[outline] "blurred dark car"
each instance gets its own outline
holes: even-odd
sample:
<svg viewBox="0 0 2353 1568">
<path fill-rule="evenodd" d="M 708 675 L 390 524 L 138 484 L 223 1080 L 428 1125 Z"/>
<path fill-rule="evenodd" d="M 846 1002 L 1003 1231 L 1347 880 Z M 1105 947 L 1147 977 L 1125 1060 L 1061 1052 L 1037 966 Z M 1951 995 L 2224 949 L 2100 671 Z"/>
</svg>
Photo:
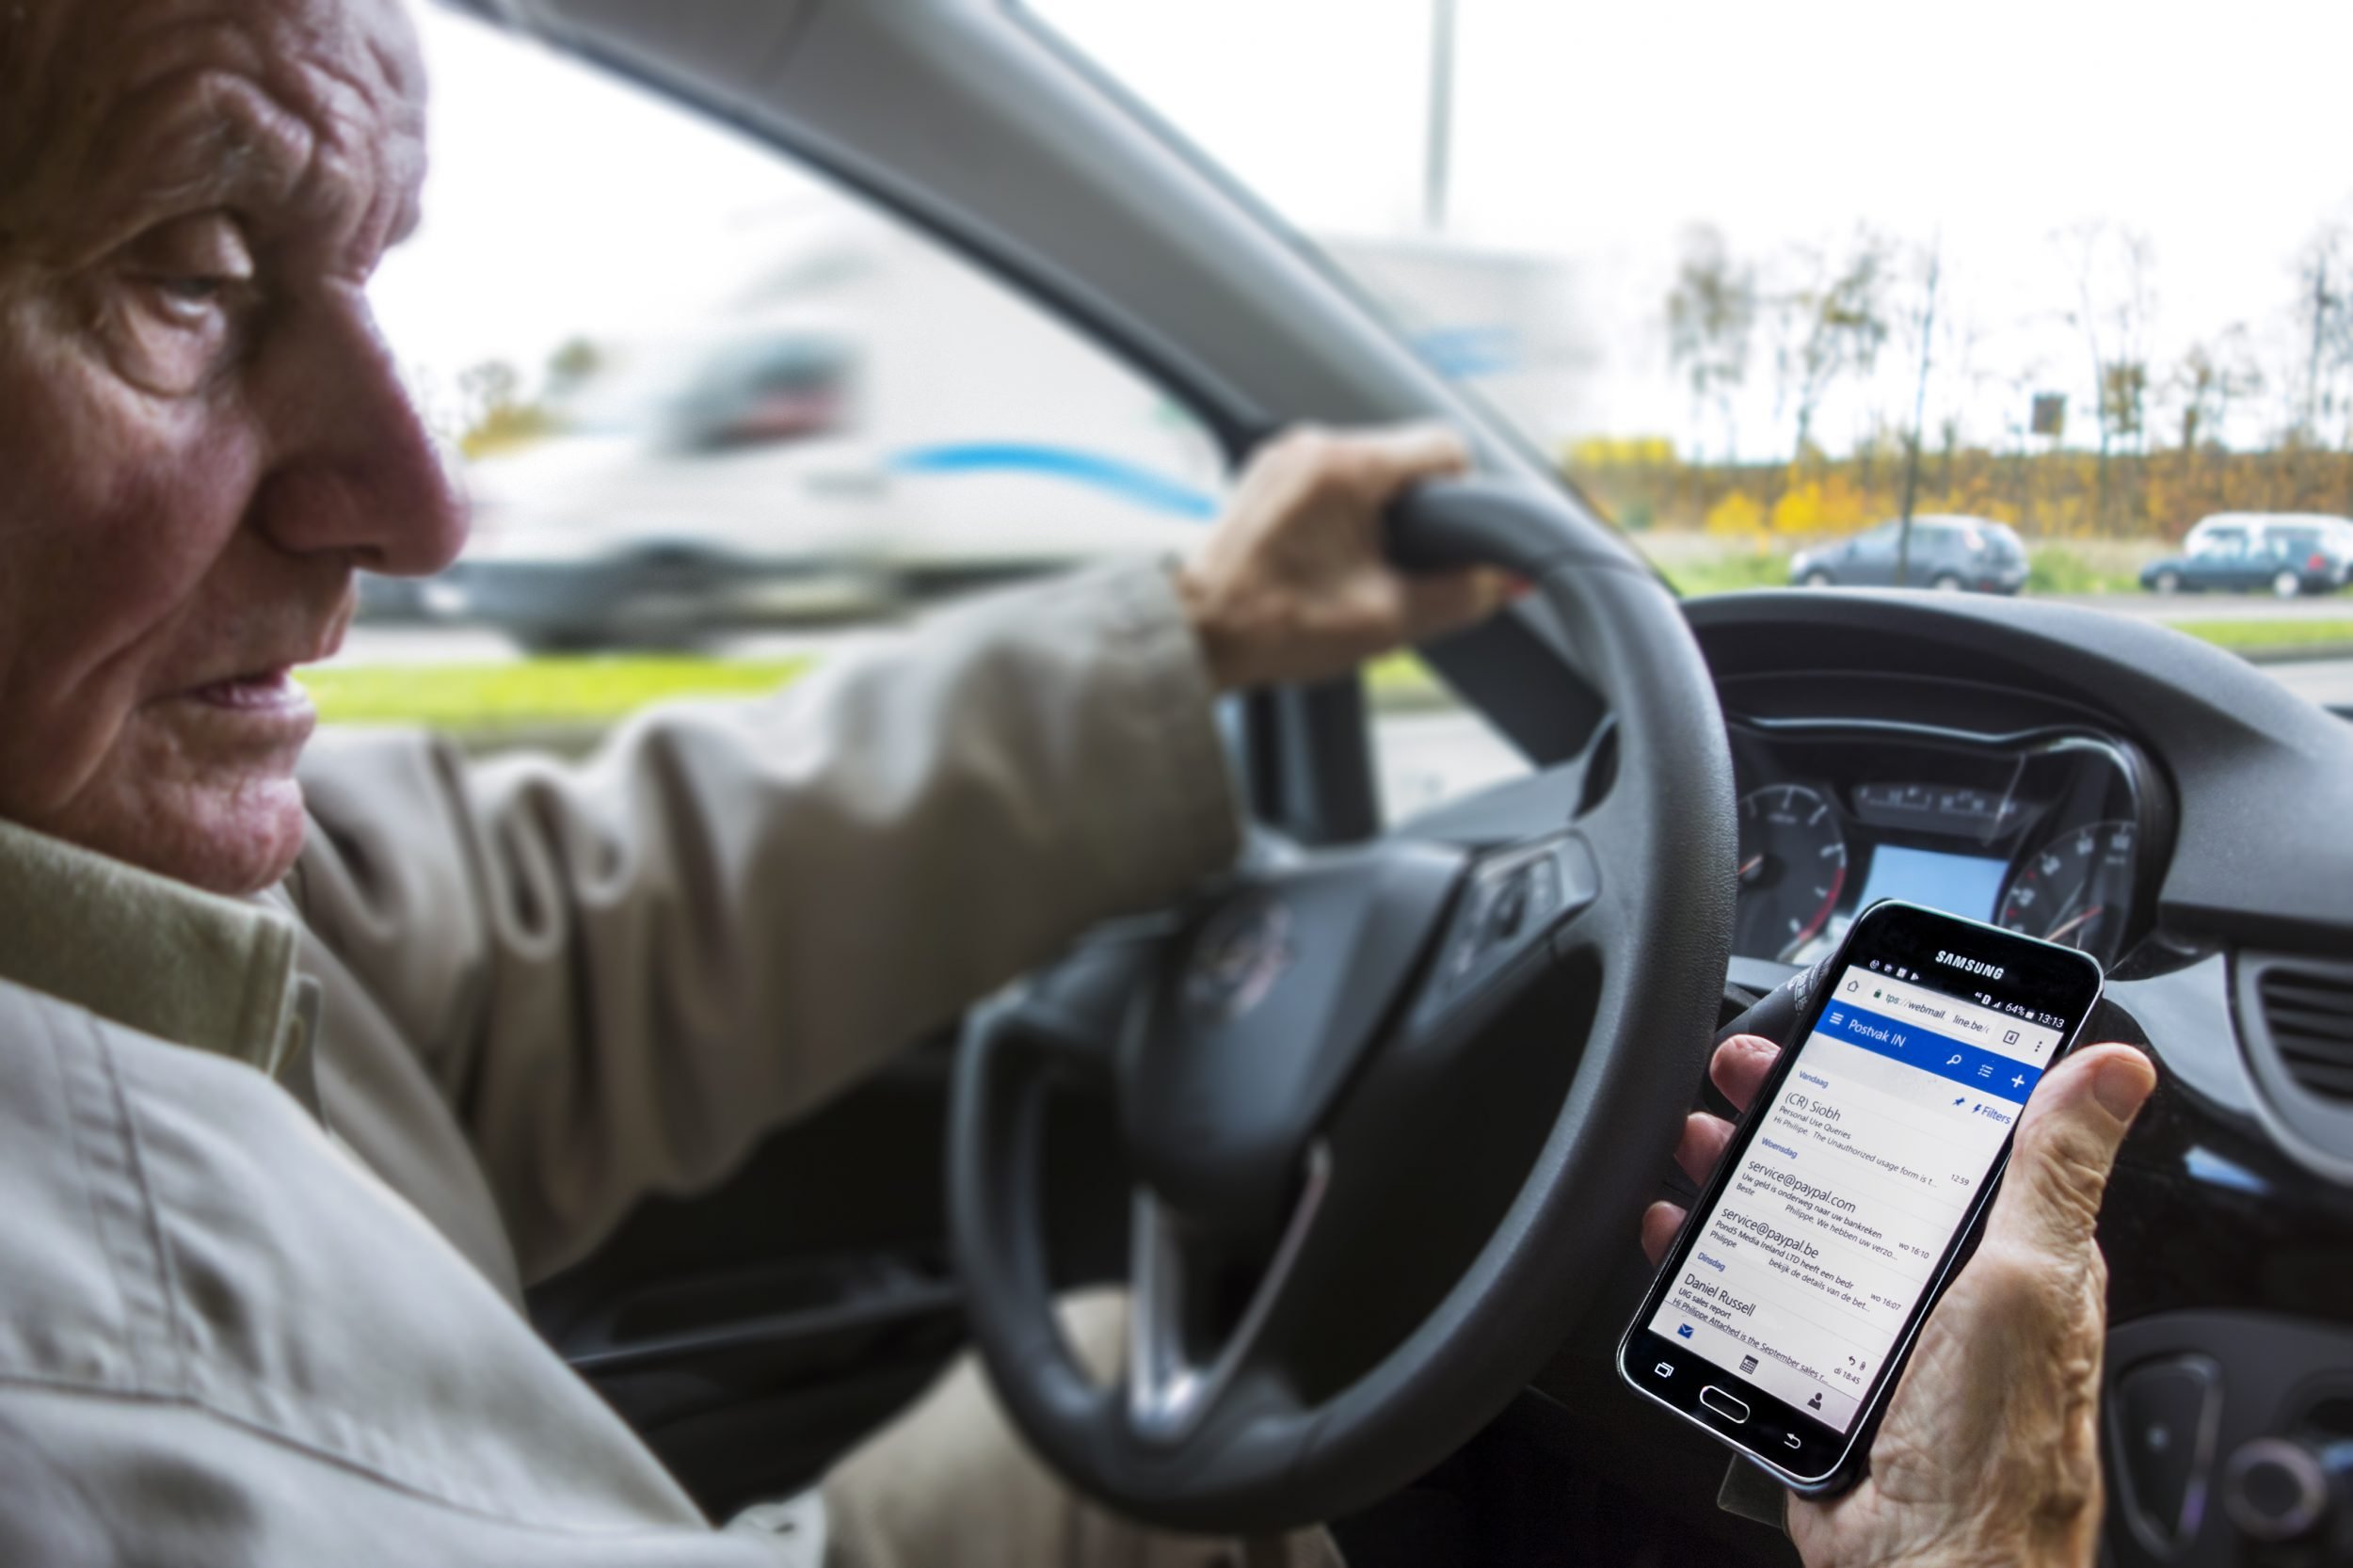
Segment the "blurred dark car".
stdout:
<svg viewBox="0 0 2353 1568">
<path fill-rule="evenodd" d="M 2142 587 L 2159 593 L 2211 591 L 2268 591 L 2281 599 L 2339 591 L 2353 575 L 2353 530 L 2334 519 L 2275 520 L 2236 516 L 2208 520 L 2193 530 L 2182 553 L 2152 562 L 2141 573 Z"/>
<path fill-rule="evenodd" d="M 2029 575 L 2026 552 L 2020 536 L 2005 523 L 1967 516 L 1939 515 L 1913 518 L 1905 584 L 1943 590 L 2015 594 Z M 1791 563 L 1790 582 L 1803 586 L 1897 586 L 1900 523 L 1892 520 L 1845 540 L 1796 554 Z"/>
</svg>

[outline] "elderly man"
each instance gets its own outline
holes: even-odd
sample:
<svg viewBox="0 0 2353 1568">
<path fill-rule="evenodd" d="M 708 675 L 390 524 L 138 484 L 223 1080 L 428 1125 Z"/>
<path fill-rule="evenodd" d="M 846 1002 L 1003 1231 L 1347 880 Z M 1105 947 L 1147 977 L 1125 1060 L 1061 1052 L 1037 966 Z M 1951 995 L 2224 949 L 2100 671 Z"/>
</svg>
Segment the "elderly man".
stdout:
<svg viewBox="0 0 2353 1568">
<path fill-rule="evenodd" d="M 1408 582 L 1380 559 L 1378 511 L 1399 487 L 1461 464 L 1446 435 L 1297 436 L 1257 462 L 1196 562 L 1090 576 L 1011 599 L 765 703 L 653 715 L 577 772 L 529 757 L 476 766 L 421 738 L 356 741 L 300 759 L 313 717 L 291 670 L 333 652 L 351 614 L 353 571 L 431 572 L 459 549 L 464 520 L 372 325 L 363 289 L 415 217 L 424 89 L 405 20 L 388 0 L 14 0 L 0 8 L 0 1560 L 13 1562 L 722 1564 L 812 1560 L 814 1509 L 768 1513 L 714 1533 L 647 1450 L 529 1330 L 520 1288 L 588 1252 L 641 1194 L 713 1178 L 753 1141 L 1103 916 L 1160 903 L 1231 857 L 1238 827 L 1210 706 L 1220 689 L 1322 675 L 1488 612 L 1499 585 L 1481 574 Z M 2032 1544 L 2039 1560 L 2079 1562 L 2099 1490 L 2087 1435 L 2100 1314 L 2089 1215 L 2148 1069 L 2113 1053 L 2054 1074 L 2021 1133 L 2021 1173 L 1970 1296 L 1941 1313 L 1876 1490 L 1795 1522 L 1813 1561 L 1906 1561 Z M 1153 1538 L 1065 1498 L 985 1414 L 967 1374 L 833 1483 L 833 1562 L 1209 1561 L 1220 1544 Z M 1938 1428 L 1950 1364 L 1979 1344 L 1999 1354 L 2015 1419 Z M 1251 1550 L 1302 1561 L 1331 1552 L 1312 1535 Z M 1763 1056 L 1732 1051 L 1719 1071 L 1750 1089 Z M 1712 1159 L 1721 1129 L 1695 1123 L 1685 1158 Z M 1931 1429 L 1972 1445 L 1958 1469 Z"/>
</svg>

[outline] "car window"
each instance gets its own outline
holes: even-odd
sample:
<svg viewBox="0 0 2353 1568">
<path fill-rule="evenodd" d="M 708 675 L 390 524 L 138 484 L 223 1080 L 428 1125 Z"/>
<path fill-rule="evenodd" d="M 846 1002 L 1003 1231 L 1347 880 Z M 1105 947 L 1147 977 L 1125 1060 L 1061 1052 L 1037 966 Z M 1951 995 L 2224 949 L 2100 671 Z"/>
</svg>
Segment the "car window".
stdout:
<svg viewBox="0 0 2353 1568">
<path fill-rule="evenodd" d="M 474 504 L 475 533 L 457 566 L 427 584 L 370 579 L 346 652 L 311 680 L 328 721 L 431 723 L 486 746 L 514 738 L 579 745 L 634 706 L 684 693 L 765 690 L 823 664 L 863 625 L 921 619 L 964 592 L 1102 559 L 1156 557 L 1190 548 L 1223 506 L 1226 478 L 1217 446 L 1184 409 L 1126 365 L 947 249 L 779 155 L 616 78 L 432 6 L 415 8 L 434 88 L 430 176 L 420 232 L 387 260 L 372 290 L 384 330 L 429 422 L 454 450 Z"/>
</svg>

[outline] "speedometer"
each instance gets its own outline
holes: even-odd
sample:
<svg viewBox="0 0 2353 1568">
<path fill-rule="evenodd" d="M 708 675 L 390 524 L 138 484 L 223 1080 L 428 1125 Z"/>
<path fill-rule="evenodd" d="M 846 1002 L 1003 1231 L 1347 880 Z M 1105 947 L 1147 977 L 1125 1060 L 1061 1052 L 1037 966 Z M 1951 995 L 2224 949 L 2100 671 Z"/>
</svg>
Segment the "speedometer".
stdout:
<svg viewBox="0 0 2353 1568">
<path fill-rule="evenodd" d="M 1735 952 L 1751 956 L 1770 956 L 1786 962 L 1827 926 L 1844 886 L 1849 856 L 1837 810 L 1820 792 L 1800 785 L 1785 784 L 1759 789 L 1739 800 L 1738 891 Z"/>
<path fill-rule="evenodd" d="M 2067 830 L 2028 853 L 2019 863 L 2003 895 L 1996 922 L 2008 930 L 2069 945 L 2105 959 L 2112 954 L 2123 933 L 2133 890 L 2137 832 L 2134 823 L 2111 819 Z"/>
</svg>

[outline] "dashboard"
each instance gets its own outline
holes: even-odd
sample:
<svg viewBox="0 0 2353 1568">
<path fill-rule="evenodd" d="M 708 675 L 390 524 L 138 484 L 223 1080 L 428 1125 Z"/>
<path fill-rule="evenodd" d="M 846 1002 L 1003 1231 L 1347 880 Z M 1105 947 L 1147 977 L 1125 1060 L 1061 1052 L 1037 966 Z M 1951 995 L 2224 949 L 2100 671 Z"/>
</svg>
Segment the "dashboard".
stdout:
<svg viewBox="0 0 2353 1568">
<path fill-rule="evenodd" d="M 1737 790 L 1739 887 L 1734 950 L 1740 956 L 1804 966 L 1833 952 L 1856 915 L 1881 898 L 1900 899 L 2078 948 L 2109 966 L 2147 926 L 2140 891 L 2154 885 L 2163 834 L 2146 760 L 2127 739 L 2088 728 L 2047 728 L 1991 738 L 1895 719 L 1785 719 L 1727 713 Z"/>
<path fill-rule="evenodd" d="M 2353 1563 L 2353 727 L 2236 658 L 2158 627 L 2076 606 L 1955 595 L 1763 590 L 1684 601 L 1725 724 L 1737 823 L 1737 899 L 1720 1025 L 1771 1032 L 1794 1026 L 1814 976 L 1865 906 L 1892 895 L 2076 947 L 2100 959 L 2108 980 L 2089 1035 L 2139 1046 L 2159 1064 L 2159 1085 L 2118 1157 L 2098 1222 L 2110 1313 L 2100 1436 L 2110 1500 L 2103 1560 L 2121 1568 L 2257 1568 Z M 1623 1310 L 1590 1314 L 1534 1383 L 1547 1411 L 1606 1413 L 1609 1444 L 1563 1434 L 1561 1452 L 1681 1520 L 1709 1515 L 1723 1460 L 1706 1436 L 1662 1424 L 1614 1379 L 1616 1337 L 1650 1285 L 1650 1270 L 1631 1256 L 1611 1285 Z M 1549 732 L 1531 715 L 1575 703 L 1531 682 L 1496 690 L 1494 706 L 1539 755 L 1574 756 L 1576 724 Z M 1589 771 L 1561 770 L 1556 787 L 1592 800 L 1617 780 L 1603 729 Z M 1760 1560 L 1730 1539 L 1722 1560 Z M 1693 1189 L 1668 1177 L 1667 1194 L 1688 1204 Z"/>
<path fill-rule="evenodd" d="M 2069 607 L 1942 596 L 1760 592 L 1687 602 L 1727 722 L 1739 824 L 1739 887 L 1728 1003 L 1792 982 L 1833 949 L 1864 906 L 1893 895 L 2078 947 L 2101 960 L 2109 981 L 2092 1032 L 2141 1045 L 2160 1064 L 2160 1088 L 2120 1155 L 2100 1221 L 2110 1315 L 2101 1439 L 2112 1493 L 2105 1557 L 2122 1568 L 2353 1562 L 2353 728 L 2236 660 L 2154 629 Z"/>
</svg>

